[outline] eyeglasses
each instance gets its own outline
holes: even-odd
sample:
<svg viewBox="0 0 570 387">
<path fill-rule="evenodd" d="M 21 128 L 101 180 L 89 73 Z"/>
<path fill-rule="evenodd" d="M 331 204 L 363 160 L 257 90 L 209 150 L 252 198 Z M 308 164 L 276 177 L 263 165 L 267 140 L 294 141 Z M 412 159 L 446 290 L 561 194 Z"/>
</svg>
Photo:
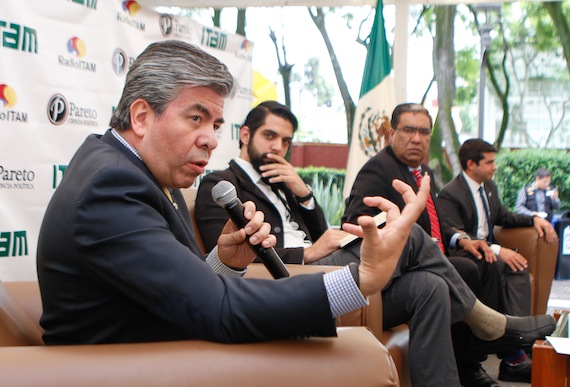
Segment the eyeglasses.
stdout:
<svg viewBox="0 0 570 387">
<path fill-rule="evenodd" d="M 421 128 L 408 126 L 404 126 L 404 127 L 397 129 L 398 130 L 402 131 L 404 134 L 412 136 L 419 132 L 420 136 L 430 136 L 432 132 L 432 128 Z"/>
</svg>

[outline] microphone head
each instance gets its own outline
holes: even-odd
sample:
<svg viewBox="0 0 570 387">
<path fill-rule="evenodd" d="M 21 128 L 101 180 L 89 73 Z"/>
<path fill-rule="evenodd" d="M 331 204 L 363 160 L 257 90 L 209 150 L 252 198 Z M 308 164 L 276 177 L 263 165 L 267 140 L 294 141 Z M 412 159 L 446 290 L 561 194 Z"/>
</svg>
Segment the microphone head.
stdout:
<svg viewBox="0 0 570 387">
<path fill-rule="evenodd" d="M 228 204 L 237 199 L 237 195 L 236 190 L 233 184 L 227 181 L 222 180 L 215 185 L 211 191 L 212 197 L 215 203 L 222 207 L 226 207 Z"/>
</svg>

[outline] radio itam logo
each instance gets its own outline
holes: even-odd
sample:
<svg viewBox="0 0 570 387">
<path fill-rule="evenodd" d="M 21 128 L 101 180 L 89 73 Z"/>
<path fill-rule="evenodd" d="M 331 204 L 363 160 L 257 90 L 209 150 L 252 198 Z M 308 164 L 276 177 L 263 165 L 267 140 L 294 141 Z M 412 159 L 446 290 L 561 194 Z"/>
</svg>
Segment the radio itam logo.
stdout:
<svg viewBox="0 0 570 387">
<path fill-rule="evenodd" d="M 17 97 L 16 93 L 14 89 L 8 85 L 4 84 L 0 84 L 0 101 L 3 105 L 3 106 L 7 108 L 11 108 L 14 107 L 17 101 Z"/>
</svg>

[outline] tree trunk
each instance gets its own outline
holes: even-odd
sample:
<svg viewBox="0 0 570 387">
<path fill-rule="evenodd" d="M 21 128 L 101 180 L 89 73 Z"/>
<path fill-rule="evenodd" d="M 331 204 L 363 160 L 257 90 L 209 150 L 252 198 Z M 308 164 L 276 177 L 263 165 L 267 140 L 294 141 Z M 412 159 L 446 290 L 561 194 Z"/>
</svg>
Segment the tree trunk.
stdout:
<svg viewBox="0 0 570 387">
<path fill-rule="evenodd" d="M 436 22 L 436 31 L 434 41 L 433 64 L 438 93 L 438 111 L 435 130 L 441 137 L 440 142 L 436 133 L 430 144 L 430 158 L 432 165 L 437 159 L 438 165 L 434 166 L 439 170 L 439 180 L 445 172 L 447 162 L 449 162 L 454 175 L 461 172 L 461 167 L 457 155 L 456 146 L 458 142 L 455 127 L 452 118 L 452 109 L 455 96 L 455 76 L 454 25 L 456 10 L 456 6 L 435 6 Z M 446 160 L 441 141 L 445 142 L 445 149 L 448 156 Z"/>
<path fill-rule="evenodd" d="M 308 11 L 312 19 L 322 36 L 330 57 L 334 72 L 344 105 L 346 114 L 347 126 L 347 134 L 349 145 L 352 137 L 353 123 L 356 106 L 350 95 L 347 85 L 342 73 L 341 67 L 333 47 L 325 25 L 325 15 L 322 8 L 316 8 L 316 13 L 314 13 L 309 6 Z"/>
<path fill-rule="evenodd" d="M 279 46 L 277 42 L 277 38 L 275 33 L 270 27 L 270 31 L 269 35 L 274 45 L 276 51 L 276 55 L 278 60 L 279 72 L 281 75 L 283 81 L 285 104 L 287 107 L 291 108 L 291 97 L 290 84 L 292 69 L 294 65 L 287 62 L 286 51 L 285 45 L 283 39 L 281 44 L 282 56 L 280 55 Z"/>
<path fill-rule="evenodd" d="M 562 9 L 562 2 L 546 2 L 542 4 L 547 10 L 551 17 L 560 39 L 560 43 L 563 49 L 563 53 L 566 60 L 567 66 L 568 71 L 570 72 L 570 30 L 567 18 L 565 16 Z"/>
<path fill-rule="evenodd" d="M 237 20 L 236 33 L 240 35 L 245 37 L 246 35 L 245 31 L 246 21 L 246 9 L 238 9 Z"/>
</svg>

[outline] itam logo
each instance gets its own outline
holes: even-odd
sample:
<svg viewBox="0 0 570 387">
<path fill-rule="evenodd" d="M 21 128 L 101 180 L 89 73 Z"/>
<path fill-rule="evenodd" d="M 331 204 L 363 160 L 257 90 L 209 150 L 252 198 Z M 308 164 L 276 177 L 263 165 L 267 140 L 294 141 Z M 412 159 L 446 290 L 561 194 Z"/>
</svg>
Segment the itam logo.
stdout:
<svg viewBox="0 0 570 387">
<path fill-rule="evenodd" d="M 141 7 L 137 2 L 133 0 L 128 0 L 130 1 L 123 1 L 122 5 L 123 9 L 123 10 L 128 12 L 130 16 L 134 16 L 139 12 Z"/>
<path fill-rule="evenodd" d="M 79 58 L 83 58 L 85 56 L 87 49 L 86 45 L 85 45 L 84 41 L 77 37 L 72 37 L 67 43 L 67 48 L 68 52 L 75 55 Z"/>
<path fill-rule="evenodd" d="M 15 90 L 11 87 L 5 84 L 0 84 L 0 102 L 2 102 L 3 106 L 7 108 L 11 108 L 14 107 L 17 101 L 17 96 Z"/>
</svg>

